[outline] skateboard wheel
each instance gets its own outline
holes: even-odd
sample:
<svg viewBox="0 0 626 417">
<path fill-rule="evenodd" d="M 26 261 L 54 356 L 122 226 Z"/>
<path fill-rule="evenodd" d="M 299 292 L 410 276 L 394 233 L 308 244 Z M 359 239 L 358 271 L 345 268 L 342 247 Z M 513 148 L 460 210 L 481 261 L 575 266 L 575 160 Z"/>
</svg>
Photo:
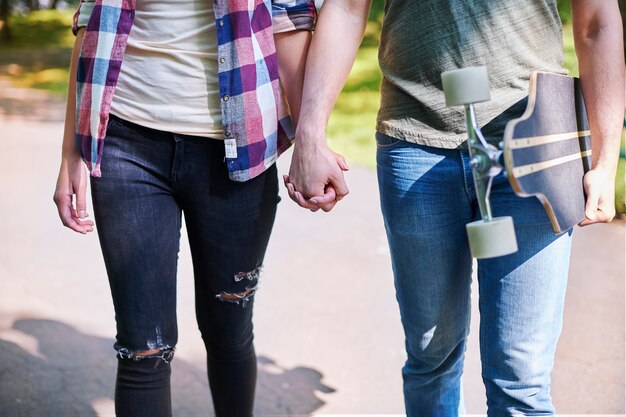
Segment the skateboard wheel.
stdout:
<svg viewBox="0 0 626 417">
<path fill-rule="evenodd" d="M 446 71 L 441 74 L 441 77 L 447 106 L 457 106 L 474 103 L 482 102 L 490 100 L 490 94 L 489 81 L 486 66 L 479 67 L 470 67 L 454 70 Z"/>
<path fill-rule="evenodd" d="M 518 250 L 513 221 L 511 217 L 498 217 L 488 221 L 480 220 L 467 224 L 466 227 L 470 248 L 472 256 L 478 259 L 483 259 L 496 257 L 511 254 Z"/>
</svg>

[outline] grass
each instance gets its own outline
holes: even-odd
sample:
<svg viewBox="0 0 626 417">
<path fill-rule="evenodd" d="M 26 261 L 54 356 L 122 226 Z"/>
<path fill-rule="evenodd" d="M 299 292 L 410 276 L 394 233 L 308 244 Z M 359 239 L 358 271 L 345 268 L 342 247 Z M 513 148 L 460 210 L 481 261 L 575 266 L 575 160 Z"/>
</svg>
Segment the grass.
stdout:
<svg viewBox="0 0 626 417">
<path fill-rule="evenodd" d="M 69 72 L 68 68 L 50 68 L 38 71 L 26 71 L 22 72 L 13 79 L 13 84 L 19 87 L 28 88 L 32 88 L 46 90 L 58 96 L 65 96 L 67 92 Z"/>
<path fill-rule="evenodd" d="M 71 32 L 72 12 L 62 12 L 54 10 L 42 10 L 25 14 L 17 14 L 12 17 L 10 22 L 14 39 L 10 44 L 0 42 L 0 77 L 9 78 L 12 83 L 20 87 L 42 89 L 59 96 L 66 96 L 69 73 L 69 58 L 74 41 L 74 37 Z"/>
<path fill-rule="evenodd" d="M 67 47 L 71 48 L 74 42 L 74 37 L 70 30 L 72 22 L 72 12 L 67 11 L 47 10 L 42 10 L 23 14 L 16 14 L 11 17 L 10 21 L 12 33 L 14 37 L 13 41 L 8 44 L 0 42 L 0 51 L 19 48 L 34 49 L 39 49 L 49 47 Z"/>
</svg>

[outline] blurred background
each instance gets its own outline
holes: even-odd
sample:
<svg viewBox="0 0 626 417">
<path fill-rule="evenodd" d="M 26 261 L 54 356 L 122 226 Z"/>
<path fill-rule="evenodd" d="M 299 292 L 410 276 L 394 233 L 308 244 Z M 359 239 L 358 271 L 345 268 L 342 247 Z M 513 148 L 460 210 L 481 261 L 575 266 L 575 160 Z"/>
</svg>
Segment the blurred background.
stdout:
<svg viewBox="0 0 626 417">
<path fill-rule="evenodd" d="M 115 332 L 113 311 L 96 235 L 77 236 L 60 225 L 52 199 L 60 157 L 69 61 L 74 38 L 69 28 L 77 1 L 0 0 L 0 285 L 0 416 L 101 416 L 113 414 L 114 353 L 112 346 Z M 256 343 L 260 369 L 257 416 L 401 414 L 403 410 L 400 368 L 406 358 L 376 186 L 374 130 L 381 76 L 377 65 L 377 47 L 383 15 L 383 0 L 374 0 L 364 39 L 351 74 L 332 115 L 328 130 L 331 146 L 348 158 L 352 168 L 347 177 L 352 193 L 331 214 L 312 214 L 298 208 L 283 194 L 255 309 Z M 625 414 L 624 383 L 624 279 L 625 145 L 623 139 L 616 185 L 616 210 L 620 216 L 612 223 L 576 230 L 575 235 L 563 333 L 557 353 L 552 390 L 558 410 L 565 414 Z M 173 373 L 173 387 L 175 416 L 212 415 L 206 386 L 203 347 L 194 321 L 192 273 L 187 240 L 181 242 L 178 288 L 180 339 Z M 478 312 L 475 298 L 464 385 L 468 413 L 485 413 L 477 339 Z M 574 76 L 578 72 L 572 36 L 570 2 L 558 0 L 564 27 L 565 65 Z M 279 172 L 288 172 L 289 155 L 279 160 Z"/>
</svg>

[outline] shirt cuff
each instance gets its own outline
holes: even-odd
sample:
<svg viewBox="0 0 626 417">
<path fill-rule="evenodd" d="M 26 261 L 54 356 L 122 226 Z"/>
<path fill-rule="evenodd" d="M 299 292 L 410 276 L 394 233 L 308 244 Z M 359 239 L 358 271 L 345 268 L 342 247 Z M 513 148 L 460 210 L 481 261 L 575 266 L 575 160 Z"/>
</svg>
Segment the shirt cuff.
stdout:
<svg viewBox="0 0 626 417">
<path fill-rule="evenodd" d="M 275 34 L 280 33 L 298 30 L 314 30 L 317 13 L 317 10 L 313 1 L 310 1 L 295 7 L 277 7 L 274 3 L 273 14 L 273 31 Z"/>
<path fill-rule="evenodd" d="M 72 28 L 72 32 L 76 35 L 79 28 L 87 26 L 89 20 L 95 6 L 95 1 L 86 0 L 81 2 L 77 10 L 74 15 Z"/>
</svg>

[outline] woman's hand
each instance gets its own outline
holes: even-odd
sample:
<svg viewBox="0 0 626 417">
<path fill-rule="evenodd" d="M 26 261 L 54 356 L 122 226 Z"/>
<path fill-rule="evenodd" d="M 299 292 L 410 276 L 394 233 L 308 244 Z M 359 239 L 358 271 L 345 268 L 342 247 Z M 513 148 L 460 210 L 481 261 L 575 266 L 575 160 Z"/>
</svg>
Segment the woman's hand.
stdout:
<svg viewBox="0 0 626 417">
<path fill-rule="evenodd" d="M 79 155 L 73 155 L 68 157 L 63 156 L 53 199 L 57 207 L 60 219 L 65 226 L 79 233 L 85 234 L 93 231 L 94 223 L 89 220 L 85 220 L 88 216 L 86 208 L 86 193 L 88 174 Z"/>
</svg>

